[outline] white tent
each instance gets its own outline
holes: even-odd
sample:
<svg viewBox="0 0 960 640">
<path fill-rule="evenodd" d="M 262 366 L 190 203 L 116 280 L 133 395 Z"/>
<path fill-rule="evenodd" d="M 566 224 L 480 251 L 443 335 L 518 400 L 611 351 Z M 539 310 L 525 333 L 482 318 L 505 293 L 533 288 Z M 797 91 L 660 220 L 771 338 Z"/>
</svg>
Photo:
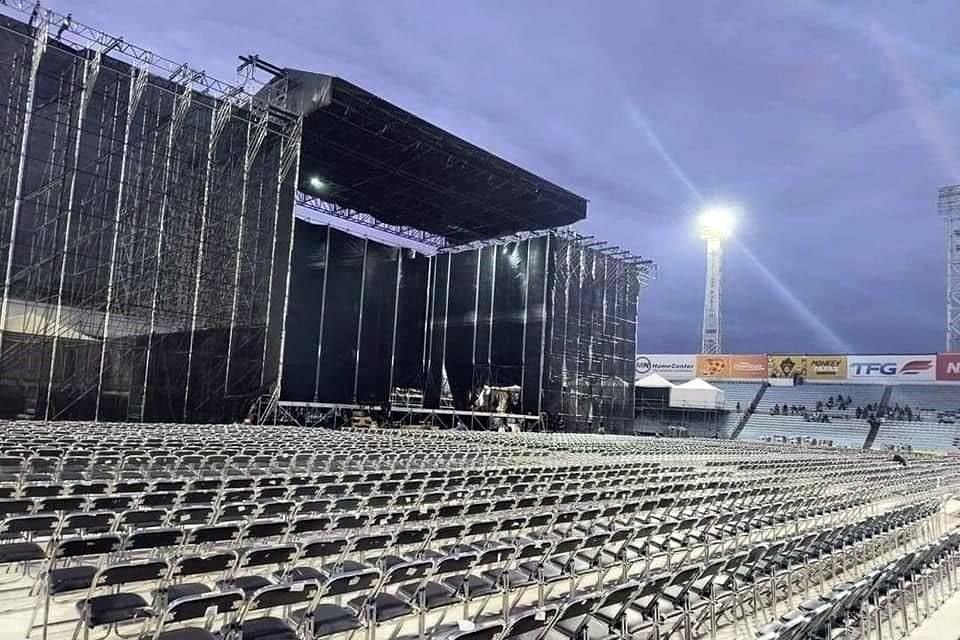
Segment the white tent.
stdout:
<svg viewBox="0 0 960 640">
<path fill-rule="evenodd" d="M 724 391 L 699 378 L 696 378 L 682 384 L 674 386 L 670 393 L 670 406 L 674 408 L 709 409 L 723 409 L 725 402 Z"/>
<path fill-rule="evenodd" d="M 673 388 L 675 385 L 657 373 L 652 373 L 634 382 L 636 387 L 649 388 Z"/>
</svg>

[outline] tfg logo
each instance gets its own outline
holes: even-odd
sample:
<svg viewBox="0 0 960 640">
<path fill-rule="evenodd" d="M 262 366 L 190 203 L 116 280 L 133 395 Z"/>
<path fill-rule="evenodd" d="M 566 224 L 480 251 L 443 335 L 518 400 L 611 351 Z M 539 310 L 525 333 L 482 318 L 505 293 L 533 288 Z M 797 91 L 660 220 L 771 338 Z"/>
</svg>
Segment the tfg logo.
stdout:
<svg viewBox="0 0 960 640">
<path fill-rule="evenodd" d="M 933 365 L 932 360 L 913 360 L 907 362 L 898 368 L 897 362 L 852 362 L 853 376 L 876 376 L 917 375 L 931 369 Z"/>
</svg>

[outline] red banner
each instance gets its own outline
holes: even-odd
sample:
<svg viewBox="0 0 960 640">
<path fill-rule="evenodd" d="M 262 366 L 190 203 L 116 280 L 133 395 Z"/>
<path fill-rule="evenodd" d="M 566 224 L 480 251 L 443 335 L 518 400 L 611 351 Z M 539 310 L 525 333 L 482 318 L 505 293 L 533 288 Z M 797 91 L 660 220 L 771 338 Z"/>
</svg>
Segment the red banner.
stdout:
<svg viewBox="0 0 960 640">
<path fill-rule="evenodd" d="M 960 353 L 937 354 L 937 365 L 936 376 L 937 380 L 950 381 L 960 381 Z"/>
</svg>

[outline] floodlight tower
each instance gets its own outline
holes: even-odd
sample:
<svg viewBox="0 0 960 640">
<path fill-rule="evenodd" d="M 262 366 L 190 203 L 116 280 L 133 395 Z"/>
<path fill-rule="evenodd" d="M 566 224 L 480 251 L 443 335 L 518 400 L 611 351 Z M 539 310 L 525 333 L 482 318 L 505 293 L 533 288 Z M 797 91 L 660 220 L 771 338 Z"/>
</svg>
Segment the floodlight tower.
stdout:
<svg viewBox="0 0 960 640">
<path fill-rule="evenodd" d="M 944 217 L 947 244 L 946 313 L 946 352 L 960 352 L 960 185 L 945 186 L 939 190 L 938 207 L 940 214 Z"/>
<path fill-rule="evenodd" d="M 731 236 L 735 223 L 733 211 L 727 207 L 711 207 L 704 210 L 698 218 L 700 237 L 706 241 L 706 277 L 702 333 L 701 354 L 717 354 L 722 352 L 721 326 L 722 261 L 724 244 Z"/>
</svg>

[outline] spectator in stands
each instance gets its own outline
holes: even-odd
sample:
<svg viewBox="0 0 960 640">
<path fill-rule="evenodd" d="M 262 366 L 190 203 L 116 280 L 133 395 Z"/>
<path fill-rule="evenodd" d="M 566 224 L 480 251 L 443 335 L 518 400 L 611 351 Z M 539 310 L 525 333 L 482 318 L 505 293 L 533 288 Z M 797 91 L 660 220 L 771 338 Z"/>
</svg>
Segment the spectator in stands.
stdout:
<svg viewBox="0 0 960 640">
<path fill-rule="evenodd" d="M 739 412 L 741 411 L 741 405 L 739 401 L 737 402 L 736 403 L 736 411 Z"/>
<path fill-rule="evenodd" d="M 862 412 L 860 407 L 857 407 L 855 411 L 855 415 L 857 419 L 860 419 L 862 416 Z"/>
</svg>

